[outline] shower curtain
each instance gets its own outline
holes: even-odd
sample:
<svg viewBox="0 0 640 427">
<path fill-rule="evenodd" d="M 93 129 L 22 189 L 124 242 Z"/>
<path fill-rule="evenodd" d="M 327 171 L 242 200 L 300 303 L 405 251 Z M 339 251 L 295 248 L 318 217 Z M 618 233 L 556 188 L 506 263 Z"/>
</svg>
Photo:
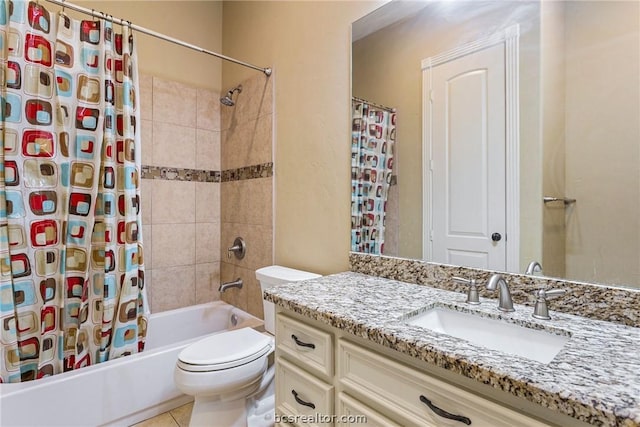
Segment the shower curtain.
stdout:
<svg viewBox="0 0 640 427">
<path fill-rule="evenodd" d="M 384 234 L 387 197 L 392 175 L 396 120 L 396 113 L 372 105 L 362 100 L 352 99 L 352 155 L 351 172 L 352 190 L 351 213 L 351 250 L 355 252 L 361 252 L 373 254 L 384 254 Z"/>
<path fill-rule="evenodd" d="M 1 344 L 0 375 L 2 382 L 28 381 L 142 351 L 147 326 L 140 208 L 140 152 L 137 62 L 133 35 L 128 27 L 117 28 L 107 21 L 90 18 L 80 21 L 50 11 L 36 1 L 0 0 L 0 60 L 3 66 L 1 97 L 2 138 L 0 186 L 0 337 Z"/>
</svg>

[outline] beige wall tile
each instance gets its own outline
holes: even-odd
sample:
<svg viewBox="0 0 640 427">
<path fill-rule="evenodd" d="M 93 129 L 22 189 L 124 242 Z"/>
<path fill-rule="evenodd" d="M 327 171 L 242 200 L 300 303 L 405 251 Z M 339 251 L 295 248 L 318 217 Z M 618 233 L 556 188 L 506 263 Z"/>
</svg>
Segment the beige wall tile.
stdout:
<svg viewBox="0 0 640 427">
<path fill-rule="evenodd" d="M 223 262 L 221 264 L 221 282 L 225 282 L 239 278 L 243 280 L 243 286 L 241 290 L 234 288 L 228 289 L 220 295 L 221 299 L 253 315 L 262 319 L 263 317 L 262 295 L 258 281 L 255 277 L 255 270 L 244 268 Z"/>
<path fill-rule="evenodd" d="M 255 271 L 249 269 L 248 272 L 252 272 L 253 274 L 249 274 L 245 283 L 245 286 L 247 286 L 247 311 L 251 314 L 261 319 L 264 319 L 263 298 L 261 289 L 259 281 L 255 277 Z"/>
<path fill-rule="evenodd" d="M 141 179 L 140 187 L 141 207 L 141 211 L 142 221 L 143 225 L 152 225 L 152 210 L 153 180 L 145 179 Z"/>
<path fill-rule="evenodd" d="M 203 263 L 220 262 L 220 223 L 196 223 L 196 252 L 195 263 Z"/>
<path fill-rule="evenodd" d="M 145 74 L 139 74 L 139 88 L 140 116 L 141 120 L 152 120 L 152 116 L 153 112 L 152 108 L 153 106 L 153 80 L 152 76 Z"/>
<path fill-rule="evenodd" d="M 152 236 L 152 226 L 143 224 L 142 229 L 143 234 L 144 254 L 144 264 L 146 269 L 153 269 L 152 254 L 152 250 L 153 246 L 152 241 L 153 241 Z"/>
<path fill-rule="evenodd" d="M 235 260 L 234 255 L 230 259 L 228 256 L 228 249 L 233 243 L 236 237 L 240 237 L 245 238 L 245 236 L 238 235 L 238 227 L 236 227 L 234 223 L 222 222 L 220 230 L 220 260 L 224 263 L 235 264 L 231 259 Z"/>
<path fill-rule="evenodd" d="M 273 116 L 270 114 L 247 122 L 240 123 L 222 132 L 221 139 L 221 166 L 223 170 L 231 169 L 258 164 L 272 162 L 272 144 Z"/>
<path fill-rule="evenodd" d="M 195 223 L 196 199 L 195 182 L 185 181 L 171 181 L 170 180 L 151 180 L 152 184 L 152 204 L 153 214 L 152 218 L 153 224 L 182 223 Z"/>
<path fill-rule="evenodd" d="M 273 232 L 270 226 L 253 225 L 233 223 L 222 223 L 221 232 L 221 260 L 239 267 L 255 271 L 256 269 L 273 264 L 272 245 Z M 227 257 L 227 242 L 232 242 L 237 236 L 241 237 L 245 240 L 246 246 L 246 253 L 244 258 L 240 260 L 232 256 L 230 260 Z"/>
<path fill-rule="evenodd" d="M 222 129 L 227 129 L 235 123 L 243 123 L 254 120 L 258 117 L 265 114 L 271 114 L 273 110 L 272 78 L 269 78 L 262 74 L 257 74 L 241 83 L 243 87 L 242 92 L 234 94 L 234 99 L 236 103 L 234 107 L 221 108 Z"/>
<path fill-rule="evenodd" d="M 156 313 L 168 310 L 190 306 L 195 304 L 195 268 L 192 264 L 188 266 L 153 269 L 153 290 L 152 294 L 153 312 Z"/>
<path fill-rule="evenodd" d="M 195 214 L 196 222 L 211 222 L 220 223 L 220 218 L 221 202 L 220 198 L 221 186 L 223 184 L 218 183 L 196 182 L 195 184 L 196 198 L 196 209 Z"/>
<path fill-rule="evenodd" d="M 244 287 L 240 289 L 236 288 L 228 289 L 224 292 L 220 294 L 220 299 L 243 310 L 247 311 L 247 289 Z M 241 272 L 233 265 L 225 262 L 221 262 L 220 267 L 220 282 L 227 282 L 242 278 L 239 274 Z"/>
<path fill-rule="evenodd" d="M 246 213 L 241 212 L 241 197 L 242 195 L 240 191 L 241 181 L 221 182 L 220 204 L 221 220 L 223 222 L 243 222 L 242 214 L 244 214 L 246 220 Z"/>
<path fill-rule="evenodd" d="M 196 131 L 194 127 L 188 127 L 154 120 L 153 125 L 153 165 L 180 168 L 195 168 L 196 164 Z"/>
<path fill-rule="evenodd" d="M 219 100 L 220 98 L 220 93 L 214 90 L 198 88 L 196 95 L 197 102 L 196 123 L 196 128 L 214 131 L 220 131 L 220 112 L 221 104 Z"/>
<path fill-rule="evenodd" d="M 247 184 L 249 195 L 250 204 L 247 208 L 247 222 L 250 224 L 267 226 L 272 227 L 273 221 L 273 177 L 262 178 L 247 180 Z"/>
<path fill-rule="evenodd" d="M 220 295 L 218 291 L 220 280 L 220 262 L 213 263 L 202 263 L 196 265 L 196 284 L 195 288 L 196 296 L 196 304 L 204 303 L 220 299 Z"/>
<path fill-rule="evenodd" d="M 152 235 L 153 243 L 152 252 L 153 262 L 156 268 L 154 270 L 158 271 L 159 266 L 163 268 L 178 266 L 193 266 L 195 263 L 195 224 L 158 224 L 152 226 Z"/>
<path fill-rule="evenodd" d="M 157 77 L 153 77 L 153 118 L 154 122 L 160 122 L 194 128 L 196 127 L 196 88 L 178 82 L 165 80 Z"/>
<path fill-rule="evenodd" d="M 223 131 L 229 129 L 234 122 L 235 112 L 235 108 L 221 105 L 220 114 L 220 130 Z"/>
<path fill-rule="evenodd" d="M 220 170 L 220 131 L 213 131 L 197 129 L 196 134 L 196 169 L 215 170 Z"/>
<path fill-rule="evenodd" d="M 141 145 L 140 149 L 141 153 L 141 163 L 144 165 L 153 165 L 153 124 L 151 120 L 146 120 L 142 119 L 141 122 Z"/>
</svg>

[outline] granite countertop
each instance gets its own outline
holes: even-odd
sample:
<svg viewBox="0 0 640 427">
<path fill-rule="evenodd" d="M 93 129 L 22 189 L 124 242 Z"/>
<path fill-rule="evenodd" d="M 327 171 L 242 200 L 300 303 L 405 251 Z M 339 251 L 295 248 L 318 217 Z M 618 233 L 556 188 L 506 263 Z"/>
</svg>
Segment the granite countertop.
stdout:
<svg viewBox="0 0 640 427">
<path fill-rule="evenodd" d="M 513 313 L 502 313 L 497 310 L 497 299 L 481 299 L 482 305 L 472 306 L 465 303 L 465 294 L 350 272 L 345 272 L 303 282 L 278 285 L 265 291 L 265 299 L 292 311 L 421 360 L 476 380 L 548 408 L 594 425 L 619 426 L 640 426 L 640 329 L 551 311 L 552 320 L 544 321 L 531 318 L 532 308 L 517 304 Z M 404 319 L 412 313 L 430 308 L 435 305 L 461 311 L 471 311 L 484 317 L 492 317 L 538 329 L 547 329 L 557 334 L 569 335 L 571 339 L 548 365 L 513 355 L 491 350 L 466 341 L 406 323 Z"/>
</svg>

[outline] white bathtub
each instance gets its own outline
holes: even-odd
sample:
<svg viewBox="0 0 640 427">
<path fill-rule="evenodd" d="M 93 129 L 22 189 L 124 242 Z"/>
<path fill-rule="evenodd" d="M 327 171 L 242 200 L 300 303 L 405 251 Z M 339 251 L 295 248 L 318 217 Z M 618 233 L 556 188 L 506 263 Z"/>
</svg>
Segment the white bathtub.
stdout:
<svg viewBox="0 0 640 427">
<path fill-rule="evenodd" d="M 0 425 L 4 427 L 23 426 L 43 427 L 54 426 L 127 426 L 189 402 L 192 398 L 179 393 L 173 382 L 173 372 L 178 353 L 188 344 L 206 335 L 240 327 L 262 327 L 263 321 L 223 302 L 218 301 L 150 315 L 146 350 L 142 353 L 26 383 L 0 384 Z M 234 327 L 232 317 L 238 320 Z"/>
</svg>

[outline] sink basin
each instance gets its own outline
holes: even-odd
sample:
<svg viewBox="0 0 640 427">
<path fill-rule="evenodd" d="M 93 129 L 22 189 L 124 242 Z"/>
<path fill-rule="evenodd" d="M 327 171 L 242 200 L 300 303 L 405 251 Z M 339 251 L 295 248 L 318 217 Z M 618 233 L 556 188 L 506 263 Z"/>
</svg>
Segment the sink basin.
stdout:
<svg viewBox="0 0 640 427">
<path fill-rule="evenodd" d="M 440 307 L 436 307 L 410 317 L 404 321 L 409 324 L 429 329 L 439 333 L 445 334 L 494 350 L 515 355 L 542 363 L 547 364 L 558 354 L 568 340 L 569 336 L 555 334 L 545 330 L 537 330 L 499 320 L 456 311 Z"/>
</svg>

